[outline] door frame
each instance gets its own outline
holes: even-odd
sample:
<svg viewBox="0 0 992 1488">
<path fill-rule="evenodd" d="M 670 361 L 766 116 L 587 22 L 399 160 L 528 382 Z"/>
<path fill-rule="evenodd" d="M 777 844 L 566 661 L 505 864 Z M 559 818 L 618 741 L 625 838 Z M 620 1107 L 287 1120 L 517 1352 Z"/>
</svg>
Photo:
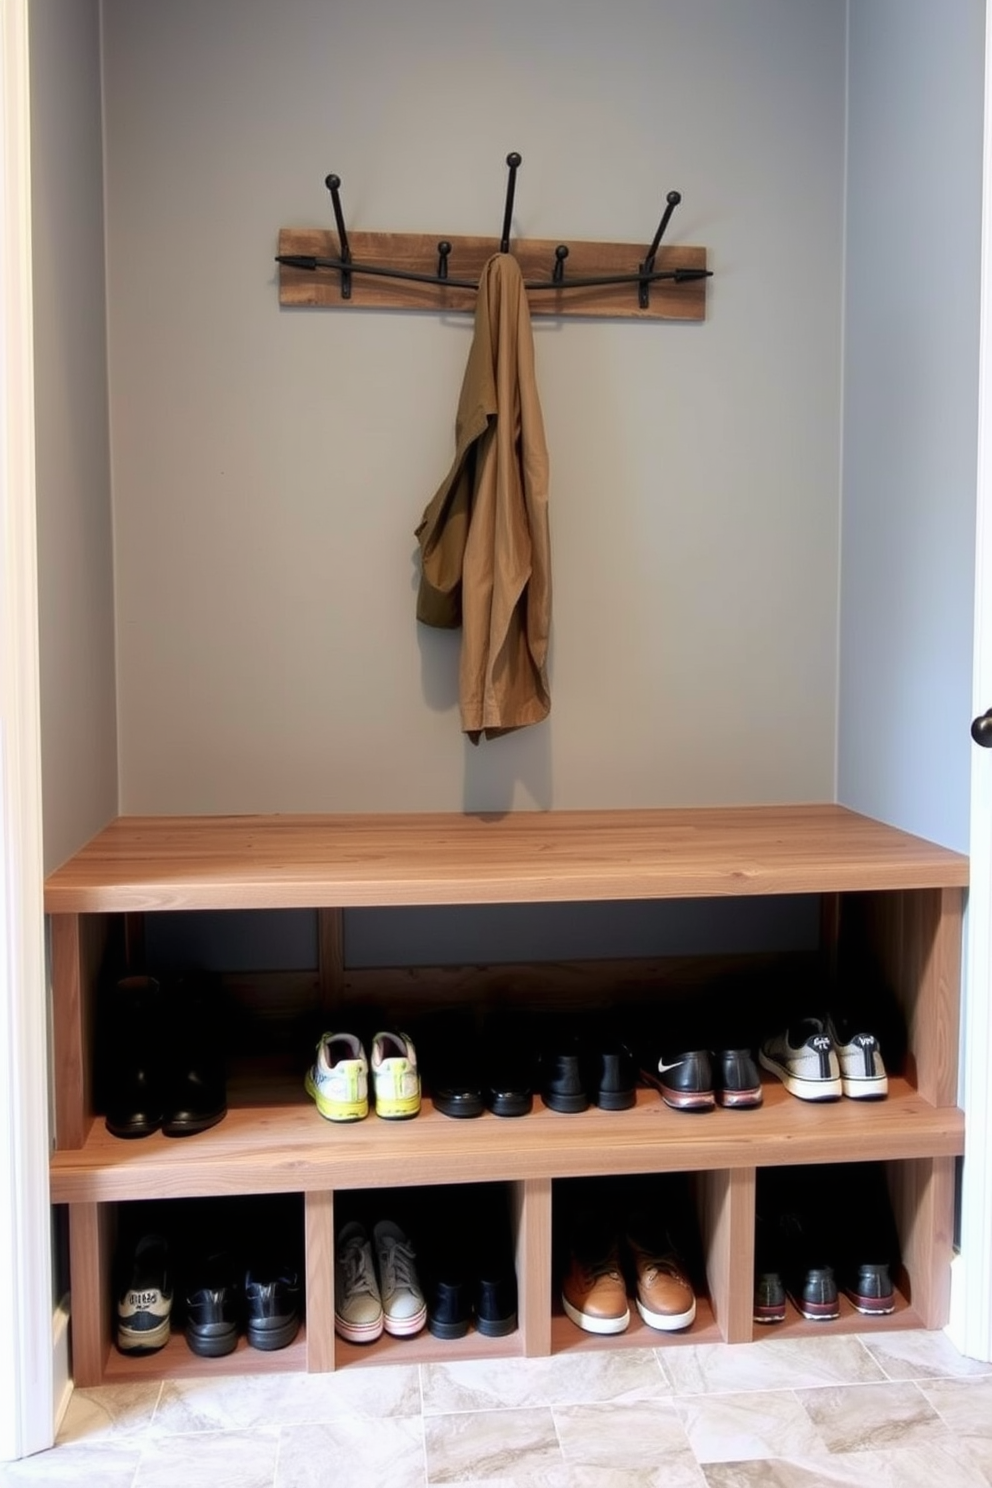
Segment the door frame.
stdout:
<svg viewBox="0 0 992 1488">
<path fill-rule="evenodd" d="M 952 1270 L 951 1338 L 965 1355 L 992 1362 L 992 1017 L 992 750 L 972 747 L 969 845 L 970 879 L 965 925 L 963 1011 L 961 1035 L 960 1102 L 966 1112 L 965 1155 L 962 1167 L 959 1248 Z M 992 0 L 986 0 L 985 89 L 978 412 L 978 452 L 976 506 L 973 717 L 992 707 L 992 107 Z"/>
<path fill-rule="evenodd" d="M 28 0 L 4 0 L 0 8 L 0 313 L 4 330 L 0 343 L 0 1269 L 10 1308 L 10 1325 L 0 1330 L 0 1460 L 13 1460 L 49 1447 L 54 1436 L 53 1294 L 49 1163 L 48 1026 L 44 942 L 38 622 L 35 499 L 31 237 Z"/>
</svg>

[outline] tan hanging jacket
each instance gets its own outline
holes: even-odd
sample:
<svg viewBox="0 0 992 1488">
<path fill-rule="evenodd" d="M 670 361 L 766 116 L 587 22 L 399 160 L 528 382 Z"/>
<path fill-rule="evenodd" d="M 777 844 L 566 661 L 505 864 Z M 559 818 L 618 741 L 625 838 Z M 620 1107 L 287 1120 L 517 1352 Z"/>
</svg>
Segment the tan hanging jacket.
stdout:
<svg viewBox="0 0 992 1488">
<path fill-rule="evenodd" d="M 551 606 L 550 544 L 548 518 L 548 458 L 534 369 L 534 351 L 529 309 L 519 264 L 510 254 L 496 254 L 486 263 L 480 280 L 473 341 L 463 381 L 456 419 L 456 455 L 449 473 L 428 506 L 417 529 L 422 567 L 416 618 L 431 626 L 463 629 L 459 679 L 461 727 L 475 742 L 543 720 L 551 709 L 546 669 Z"/>
</svg>

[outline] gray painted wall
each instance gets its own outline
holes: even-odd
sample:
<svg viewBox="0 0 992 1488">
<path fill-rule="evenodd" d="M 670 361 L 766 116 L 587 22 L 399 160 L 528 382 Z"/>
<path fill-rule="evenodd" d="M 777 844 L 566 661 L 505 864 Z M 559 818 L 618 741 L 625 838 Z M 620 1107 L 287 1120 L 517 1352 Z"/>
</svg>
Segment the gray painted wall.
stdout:
<svg viewBox="0 0 992 1488">
<path fill-rule="evenodd" d="M 129 812 L 619 806 L 832 799 L 835 756 L 845 5 L 817 0 L 562 0 L 333 6 L 322 0 L 104 0 L 107 211 L 122 810 Z M 650 241 L 669 188 L 685 194 L 668 237 L 709 247 L 714 275 L 706 324 L 537 323 L 538 374 L 551 456 L 554 583 L 553 712 L 547 724 L 473 750 L 460 736 L 455 699 L 456 637 L 419 631 L 414 620 L 414 526 L 451 460 L 455 406 L 472 330 L 467 317 L 279 311 L 272 258 L 280 225 L 332 225 L 324 175 L 338 171 L 352 228 L 499 234 L 509 149 L 522 151 L 514 230 L 524 236 Z"/>
<path fill-rule="evenodd" d="M 968 847 L 977 417 L 984 40 L 984 0 L 961 0 L 938 6 L 926 0 L 852 0 L 844 381 L 844 474 L 838 770 L 839 801 L 963 851 Z"/>
<path fill-rule="evenodd" d="M 39 627 L 45 865 L 51 870 L 117 813 L 117 774 L 114 622 L 102 175 L 101 61 L 98 0 L 32 0 L 30 13 L 36 448 L 39 579 Z"/>
<path fill-rule="evenodd" d="M 402 5 L 382 0 L 345 14 L 316 0 L 104 1 L 103 97 L 97 0 L 35 0 L 32 8 L 39 511 L 46 860 L 51 868 L 119 808 L 135 811 L 591 806 L 833 798 L 959 847 L 967 844 L 983 13 L 982 1 L 852 0 L 847 231 L 843 237 L 847 5 L 816 0 L 628 0 L 615 4 Z M 648 239 L 672 185 L 685 192 L 669 237 L 707 245 L 715 272 L 704 326 L 537 322 L 538 369 L 551 450 L 555 599 L 551 722 L 475 750 L 461 741 L 455 706 L 455 637 L 419 632 L 413 620 L 413 525 L 450 460 L 453 412 L 472 328 L 467 318 L 279 311 L 271 258 L 279 225 L 331 223 L 323 175 L 336 168 L 352 225 L 457 233 L 499 229 L 508 148 L 523 151 L 514 230 L 531 236 Z M 100 102 L 107 112 L 106 301 Z M 107 436 L 105 307 L 109 305 L 112 441 Z M 838 562 L 843 372 L 843 566 Z"/>
</svg>

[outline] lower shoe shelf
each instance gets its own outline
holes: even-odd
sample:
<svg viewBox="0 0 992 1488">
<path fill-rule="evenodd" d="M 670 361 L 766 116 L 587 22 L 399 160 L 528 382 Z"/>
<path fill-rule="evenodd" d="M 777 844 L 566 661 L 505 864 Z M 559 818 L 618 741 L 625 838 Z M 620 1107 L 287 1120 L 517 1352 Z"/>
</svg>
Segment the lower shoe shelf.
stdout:
<svg viewBox="0 0 992 1488">
<path fill-rule="evenodd" d="M 837 1320 L 808 1322 L 788 1306 L 785 1320 L 767 1327 L 753 1323 L 757 1168 L 702 1170 L 689 1176 L 690 1201 L 699 1236 L 696 1318 L 686 1330 L 667 1332 L 645 1326 L 632 1306 L 630 1323 L 622 1333 L 607 1336 L 585 1332 L 562 1313 L 560 1244 L 556 1244 L 556 1193 L 560 1199 L 563 1181 L 535 1177 L 506 1185 L 519 1298 L 517 1329 L 503 1337 L 482 1337 L 473 1328 L 463 1339 L 437 1340 L 426 1329 L 410 1339 L 383 1336 L 371 1345 L 350 1344 L 334 1334 L 335 1238 L 340 1221 L 354 1203 L 354 1192 L 324 1190 L 302 1194 L 306 1324 L 290 1347 L 270 1352 L 248 1347 L 242 1337 L 235 1352 L 221 1359 L 201 1359 L 191 1352 L 178 1326 L 165 1349 L 141 1358 L 119 1354 L 113 1343 L 113 1262 L 119 1211 L 128 1211 L 127 1203 L 74 1203 L 69 1206 L 74 1378 L 82 1386 L 118 1380 L 282 1371 L 320 1372 L 385 1363 L 414 1363 L 545 1355 L 621 1347 L 678 1347 L 687 1343 L 734 1342 L 785 1336 L 829 1337 L 840 1333 L 943 1326 L 947 1319 L 954 1184 L 954 1158 L 914 1157 L 885 1165 L 903 1257 L 895 1311 L 886 1317 L 865 1317 L 843 1299 Z M 428 1204 L 433 1191 L 428 1185 L 419 1197 Z M 650 1181 L 653 1169 L 640 1170 Z"/>
</svg>

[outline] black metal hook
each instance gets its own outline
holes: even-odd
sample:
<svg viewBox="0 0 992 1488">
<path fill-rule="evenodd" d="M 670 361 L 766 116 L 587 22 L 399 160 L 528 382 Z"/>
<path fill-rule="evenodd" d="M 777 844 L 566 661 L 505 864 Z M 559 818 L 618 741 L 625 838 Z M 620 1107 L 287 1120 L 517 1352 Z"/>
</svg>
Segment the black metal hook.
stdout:
<svg viewBox="0 0 992 1488">
<path fill-rule="evenodd" d="M 340 199 L 341 178 L 332 173 L 326 177 L 325 184 L 331 195 L 339 243 L 339 256 L 342 265 L 351 265 L 351 253 L 344 222 Z M 345 268 L 341 269 L 341 293 L 343 299 L 351 299 L 351 273 Z"/>
<path fill-rule="evenodd" d="M 641 273 L 647 275 L 654 272 L 656 253 L 674 209 L 682 201 L 681 192 L 674 190 L 668 193 L 666 199 L 666 207 L 651 245 L 640 267 Z M 639 285 L 639 308 L 649 309 L 649 285 L 646 279 Z"/>
<path fill-rule="evenodd" d="M 442 281 L 446 281 L 448 277 L 448 257 L 452 250 L 452 244 L 447 240 L 442 240 L 437 244 L 438 257 L 437 274 L 437 278 Z"/>
<path fill-rule="evenodd" d="M 569 250 L 566 245 L 559 245 L 555 251 L 555 261 L 552 278 L 552 283 L 559 284 L 563 283 L 564 269 L 564 261 L 568 258 Z"/>
<path fill-rule="evenodd" d="M 509 239 L 515 189 L 516 172 L 522 162 L 522 158 L 518 152 L 511 152 L 506 159 L 506 163 L 509 168 L 502 232 L 500 243 L 500 252 L 504 254 L 509 253 Z"/>
</svg>

